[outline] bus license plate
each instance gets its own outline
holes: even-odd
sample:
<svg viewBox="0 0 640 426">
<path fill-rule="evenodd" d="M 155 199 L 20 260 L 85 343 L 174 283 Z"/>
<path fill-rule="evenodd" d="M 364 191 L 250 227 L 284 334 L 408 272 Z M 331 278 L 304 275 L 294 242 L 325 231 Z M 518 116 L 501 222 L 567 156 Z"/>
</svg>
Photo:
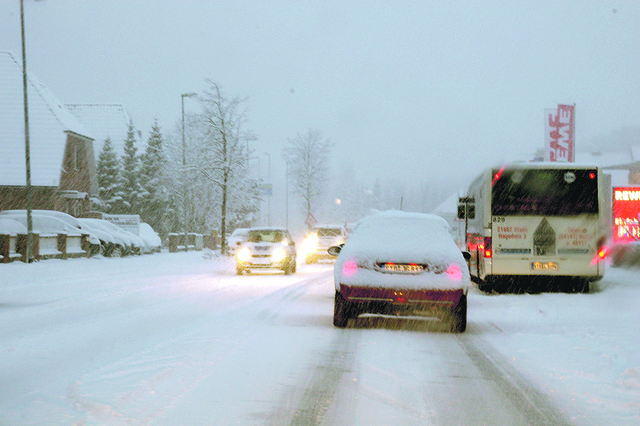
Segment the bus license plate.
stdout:
<svg viewBox="0 0 640 426">
<path fill-rule="evenodd" d="M 532 262 L 532 270 L 558 270 L 559 268 L 557 263 L 553 262 Z"/>
</svg>

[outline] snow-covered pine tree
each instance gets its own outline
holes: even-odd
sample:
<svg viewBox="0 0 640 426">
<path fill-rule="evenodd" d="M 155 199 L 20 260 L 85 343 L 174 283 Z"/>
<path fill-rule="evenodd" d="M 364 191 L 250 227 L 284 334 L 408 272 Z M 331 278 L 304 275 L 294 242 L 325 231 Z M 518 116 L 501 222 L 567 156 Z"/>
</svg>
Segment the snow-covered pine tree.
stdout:
<svg viewBox="0 0 640 426">
<path fill-rule="evenodd" d="M 163 146 L 163 137 L 156 118 L 149 135 L 145 152 L 141 157 L 141 165 L 140 184 L 142 189 L 141 196 L 141 202 L 139 206 L 139 213 L 141 216 L 141 220 L 147 223 L 164 239 L 169 230 L 168 224 L 164 223 L 169 203 L 169 195 L 166 183 L 165 172 L 167 161 Z"/>
<path fill-rule="evenodd" d="M 128 127 L 127 137 L 124 142 L 124 154 L 122 158 L 123 202 L 120 208 L 120 213 L 127 214 L 138 214 L 138 209 L 142 193 L 142 189 L 139 181 L 140 167 L 140 159 L 137 154 L 136 139 L 136 130 L 131 120 Z"/>
<path fill-rule="evenodd" d="M 121 179 L 121 171 L 120 164 L 114 149 L 111 139 L 107 137 L 99 155 L 97 167 L 97 176 L 99 187 L 99 199 L 105 213 L 111 213 L 116 206 L 122 200 Z"/>
</svg>

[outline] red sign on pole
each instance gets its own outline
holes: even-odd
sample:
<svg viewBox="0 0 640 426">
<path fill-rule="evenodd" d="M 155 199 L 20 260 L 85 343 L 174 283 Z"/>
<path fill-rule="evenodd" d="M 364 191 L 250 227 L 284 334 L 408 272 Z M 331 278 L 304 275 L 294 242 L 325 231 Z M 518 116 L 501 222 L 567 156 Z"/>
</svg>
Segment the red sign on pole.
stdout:
<svg viewBox="0 0 640 426">
<path fill-rule="evenodd" d="M 614 222 L 613 231 L 613 241 L 619 243 L 626 243 L 636 241 L 640 238 L 640 226 L 639 222 L 640 206 L 640 187 L 613 187 L 613 218 Z"/>
<path fill-rule="evenodd" d="M 546 160 L 552 162 L 575 162 L 575 105 L 558 105 L 557 111 L 550 109 L 545 110 L 545 132 Z"/>
</svg>

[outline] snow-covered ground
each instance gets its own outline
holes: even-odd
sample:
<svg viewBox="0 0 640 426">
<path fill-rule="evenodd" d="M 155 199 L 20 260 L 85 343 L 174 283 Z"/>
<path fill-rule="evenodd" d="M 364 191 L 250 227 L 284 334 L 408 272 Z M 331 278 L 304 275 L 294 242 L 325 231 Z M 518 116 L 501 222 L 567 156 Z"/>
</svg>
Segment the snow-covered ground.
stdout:
<svg viewBox="0 0 640 426">
<path fill-rule="evenodd" d="M 456 395 L 462 388 L 478 386 L 477 374 L 505 376 L 494 383 L 510 385 L 502 397 L 520 390 L 525 405 L 545 407 L 535 399 L 550 399 L 567 425 L 640 425 L 640 272 L 610 268 L 591 294 L 482 295 L 472 288 L 469 298 L 469 328 L 463 335 L 382 326 L 362 319 L 343 330 L 332 327 L 333 297 L 332 264 L 302 265 L 293 276 L 265 273 L 236 277 L 233 263 L 226 259 L 206 259 L 201 251 L 122 258 L 100 258 L 46 261 L 29 265 L 14 263 L 0 266 L 0 425 L 80 425 L 377 424 L 454 424 L 455 412 L 445 410 L 449 421 L 438 416 L 442 404 L 429 407 L 427 398 L 416 398 L 442 388 Z M 512 424 L 509 416 L 496 415 L 496 405 L 484 406 L 480 400 L 464 400 L 461 408 L 475 411 L 476 424 Z M 449 369 L 456 351 L 467 353 L 457 361 L 459 373 L 447 375 L 447 386 L 427 375 Z M 543 414 L 526 417 L 522 424 L 536 424 L 536 418 L 552 418 Z M 359 405 L 341 408 L 343 395 Z M 421 362 L 441 351 L 425 368 Z M 317 399 L 313 409 L 303 405 Z"/>
</svg>

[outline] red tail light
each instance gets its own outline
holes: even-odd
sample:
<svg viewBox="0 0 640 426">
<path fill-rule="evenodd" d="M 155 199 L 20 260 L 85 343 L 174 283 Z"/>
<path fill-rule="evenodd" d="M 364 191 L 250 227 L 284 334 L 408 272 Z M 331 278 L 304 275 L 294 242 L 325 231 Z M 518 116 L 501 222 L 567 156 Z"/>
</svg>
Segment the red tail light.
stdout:
<svg viewBox="0 0 640 426">
<path fill-rule="evenodd" d="M 342 271 L 345 276 L 352 276 L 356 273 L 358 268 L 356 262 L 354 261 L 348 261 L 344 263 Z"/>
<path fill-rule="evenodd" d="M 487 258 L 492 258 L 492 241 L 491 237 L 484 237 L 484 257 Z"/>
<path fill-rule="evenodd" d="M 455 280 L 459 280 L 462 278 L 462 274 L 461 270 L 459 266 L 455 264 L 451 264 L 447 270 L 447 273 L 450 278 Z"/>
<path fill-rule="evenodd" d="M 594 265 L 605 259 L 609 252 L 609 247 L 605 246 L 604 246 L 600 248 L 596 254 L 596 256 L 592 259 L 591 264 Z"/>
</svg>

